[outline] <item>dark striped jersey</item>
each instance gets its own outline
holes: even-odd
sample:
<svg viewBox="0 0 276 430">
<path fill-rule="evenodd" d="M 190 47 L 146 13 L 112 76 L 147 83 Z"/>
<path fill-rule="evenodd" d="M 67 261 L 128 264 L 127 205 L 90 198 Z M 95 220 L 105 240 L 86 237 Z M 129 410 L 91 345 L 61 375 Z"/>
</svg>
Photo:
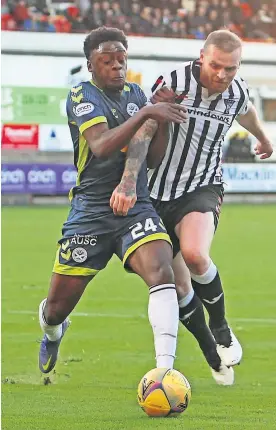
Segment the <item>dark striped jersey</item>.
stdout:
<svg viewBox="0 0 276 430">
<path fill-rule="evenodd" d="M 77 195 L 81 195 L 83 199 L 94 206 L 107 206 L 107 211 L 111 210 L 109 207 L 109 200 L 113 191 L 120 182 L 124 168 L 127 147 L 116 151 L 107 158 L 97 158 L 95 157 L 83 135 L 83 132 L 90 127 L 100 123 L 107 123 L 110 129 L 117 127 L 127 120 L 146 104 L 146 96 L 137 84 L 126 83 L 121 95 L 115 96 L 105 92 L 97 87 L 92 81 L 81 82 L 81 83 L 70 90 L 67 100 L 67 111 L 68 121 L 74 148 L 74 163 L 77 170 L 77 179 L 76 186 L 71 189 L 70 196 L 71 198 Z M 137 185 L 137 199 L 149 201 L 147 182 L 146 162 L 139 174 Z"/>
<path fill-rule="evenodd" d="M 169 129 L 169 141 L 166 153 L 161 164 L 155 169 L 149 171 L 149 188 L 151 196 L 156 199 L 167 201 L 175 199 L 187 192 L 191 192 L 197 188 L 209 184 L 220 184 L 222 180 L 221 159 L 223 141 L 236 116 L 246 114 L 250 105 L 248 87 L 244 80 L 237 75 L 226 91 L 209 96 L 206 88 L 202 87 L 199 79 L 200 71 L 200 65 L 198 61 L 184 63 L 177 70 L 173 70 L 170 74 L 159 77 L 152 88 L 153 93 L 165 85 L 170 88 L 178 95 L 177 102 L 186 106 L 189 118 L 188 123 L 177 124 L 171 123 Z"/>
</svg>

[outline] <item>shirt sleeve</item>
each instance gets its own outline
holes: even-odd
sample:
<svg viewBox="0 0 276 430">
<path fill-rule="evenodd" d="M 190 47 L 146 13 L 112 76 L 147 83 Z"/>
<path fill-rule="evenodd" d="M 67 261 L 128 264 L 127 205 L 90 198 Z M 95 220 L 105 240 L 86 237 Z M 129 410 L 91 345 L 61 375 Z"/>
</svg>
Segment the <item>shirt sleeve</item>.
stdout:
<svg viewBox="0 0 276 430">
<path fill-rule="evenodd" d="M 145 106 L 147 105 L 147 98 L 144 92 L 141 87 L 137 84 L 135 83 L 133 83 L 131 84 L 133 89 L 134 90 L 139 103 L 138 102 L 139 106 L 140 109 Z M 126 85 L 126 86 L 130 85 L 130 84 Z"/>
<path fill-rule="evenodd" d="M 156 91 L 160 89 L 164 86 L 170 87 L 170 83 L 171 84 L 168 78 L 164 75 L 160 75 L 156 80 L 151 89 L 152 96 Z"/>
<path fill-rule="evenodd" d="M 147 98 L 144 92 L 140 86 L 138 86 L 138 89 L 140 97 L 141 103 L 141 107 L 143 107 L 147 105 Z"/>
<path fill-rule="evenodd" d="M 238 113 L 238 115 L 245 115 L 251 107 L 252 106 L 252 102 L 250 100 L 249 95 L 249 91 L 248 86 L 245 81 L 242 80 L 242 89 L 244 93 L 245 97 L 245 99 Z"/>
<path fill-rule="evenodd" d="M 69 93 L 67 100 L 67 113 L 69 122 L 77 125 L 79 129 L 81 134 L 87 129 L 97 124 L 102 123 L 107 123 L 107 119 L 104 113 L 103 107 L 101 105 L 100 97 L 97 97 L 97 95 L 84 89 L 82 85 L 77 86 L 79 87 L 73 87 Z"/>
</svg>

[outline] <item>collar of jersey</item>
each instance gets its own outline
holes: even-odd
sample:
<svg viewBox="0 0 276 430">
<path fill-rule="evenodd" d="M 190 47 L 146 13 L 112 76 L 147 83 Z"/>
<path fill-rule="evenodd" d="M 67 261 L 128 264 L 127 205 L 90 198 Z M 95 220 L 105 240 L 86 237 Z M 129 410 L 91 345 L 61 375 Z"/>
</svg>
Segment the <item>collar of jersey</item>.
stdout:
<svg viewBox="0 0 276 430">
<path fill-rule="evenodd" d="M 90 82 L 92 85 L 96 87 L 99 91 L 103 92 L 103 90 L 97 86 L 93 80 L 91 78 Z"/>
<path fill-rule="evenodd" d="M 92 85 L 96 87 L 99 91 L 104 92 L 102 89 L 97 86 L 95 82 L 91 79 L 90 82 Z M 129 92 L 130 91 L 130 87 L 126 84 L 128 83 L 125 83 L 124 88 L 122 92 L 125 91 Z"/>
</svg>

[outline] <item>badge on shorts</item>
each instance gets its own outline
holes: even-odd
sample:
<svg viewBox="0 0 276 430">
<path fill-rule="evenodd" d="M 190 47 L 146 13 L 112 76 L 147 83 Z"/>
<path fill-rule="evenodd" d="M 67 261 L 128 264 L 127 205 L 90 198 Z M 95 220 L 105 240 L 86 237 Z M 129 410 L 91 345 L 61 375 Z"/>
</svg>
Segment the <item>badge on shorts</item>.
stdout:
<svg viewBox="0 0 276 430">
<path fill-rule="evenodd" d="M 75 262 L 79 263 L 82 263 L 87 260 L 87 252 L 84 248 L 78 247 L 79 248 L 75 248 L 72 253 L 72 258 Z"/>
</svg>

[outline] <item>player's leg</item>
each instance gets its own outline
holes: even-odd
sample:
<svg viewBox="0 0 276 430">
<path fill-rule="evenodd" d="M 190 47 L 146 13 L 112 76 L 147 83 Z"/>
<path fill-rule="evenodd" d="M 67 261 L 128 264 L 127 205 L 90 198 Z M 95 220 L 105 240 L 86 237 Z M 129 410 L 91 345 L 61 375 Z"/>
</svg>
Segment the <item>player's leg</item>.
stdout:
<svg viewBox="0 0 276 430">
<path fill-rule="evenodd" d="M 156 358 L 156 367 L 160 367 L 173 368 L 176 351 L 177 336 L 178 328 L 178 305 L 172 266 L 172 252 L 171 245 L 163 240 L 158 240 L 145 243 L 135 250 L 129 257 L 127 262 L 131 269 L 141 277 L 149 287 L 149 297 L 148 312 L 149 320 L 153 330 Z"/>
<path fill-rule="evenodd" d="M 229 369 L 222 361 L 217 352 L 217 346 L 213 336 L 206 322 L 202 303 L 193 290 L 191 282 L 190 272 L 183 259 L 181 252 L 178 252 L 173 261 L 173 268 L 174 272 L 179 305 L 179 318 L 181 322 L 193 335 L 196 339 L 211 369 L 212 374 L 217 384 L 224 385 L 232 385 L 234 381 L 234 373 L 232 368 Z"/>
<path fill-rule="evenodd" d="M 201 299 L 209 314 L 210 320 L 209 325 L 218 345 L 218 350 L 220 355 L 227 365 L 234 365 L 240 362 L 242 355 L 242 350 L 240 345 L 236 338 L 228 326 L 225 316 L 225 311 L 224 294 L 219 274 L 217 268 L 211 259 L 209 253 L 215 229 L 213 212 L 190 212 L 182 218 L 176 227 L 175 231 L 180 240 L 181 251 L 184 259 L 191 272 L 192 284 L 197 296 Z"/>
<path fill-rule="evenodd" d="M 170 239 L 162 222 L 154 209 L 150 203 L 146 205 L 137 203 L 134 208 L 136 214 L 122 222 L 123 226 L 118 237 L 116 252 L 120 259 L 122 260 L 125 267 L 136 273 L 145 281 L 149 288 L 149 297 L 148 312 L 149 320 L 153 330 L 156 359 L 156 366 L 161 367 L 172 368 L 175 358 L 178 327 L 178 305 L 173 272 L 172 267 L 172 248 Z"/>
<path fill-rule="evenodd" d="M 209 328 L 206 323 L 202 302 L 195 293 L 192 287 L 190 273 L 188 268 L 186 265 L 180 252 L 179 252 L 173 260 L 173 267 L 175 278 L 179 307 L 179 318 L 181 322 L 194 336 L 197 340 L 201 349 L 204 354 L 209 365 L 216 370 L 218 370 L 222 361 L 216 351 L 216 344 Z"/>
<path fill-rule="evenodd" d="M 62 339 L 70 323 L 68 317 L 80 299 L 87 285 L 94 276 L 70 276 L 53 273 L 51 281 L 50 288 L 47 299 L 44 299 L 39 306 L 39 320 L 41 328 L 44 333 L 44 336 L 41 343 L 39 355 L 39 368 L 44 373 L 49 373 L 54 367 L 57 360 L 59 347 Z"/>
<path fill-rule="evenodd" d="M 190 272 L 181 256 L 179 240 L 175 232 L 175 227 L 179 221 L 189 208 L 191 201 L 186 195 L 185 198 L 181 198 L 166 202 L 152 200 L 154 206 L 161 217 L 173 243 L 174 256 L 176 257 L 173 262 L 173 266 L 177 291 L 179 304 L 179 317 L 181 322 L 194 336 L 198 342 L 211 368 L 213 376 L 217 383 L 225 385 L 231 385 L 234 381 L 234 372 L 226 369 L 221 364 L 220 358 L 216 352 L 216 344 L 208 326 L 207 326 L 203 309 L 202 303 L 192 288 Z"/>
<path fill-rule="evenodd" d="M 101 270 L 106 266 L 113 253 L 113 247 L 112 236 L 106 235 L 80 234 L 76 232 L 73 236 L 65 237 L 60 240 L 55 260 L 49 293 L 47 298 L 42 301 L 39 307 L 39 320 L 44 336 L 40 346 L 39 361 L 40 370 L 44 373 L 50 372 L 54 367 L 57 359 L 59 346 L 62 338 L 69 324 L 68 317 L 77 304 L 90 280 Z M 73 226 L 73 232 L 81 228 L 85 231 L 96 231 L 98 227 L 93 221 L 89 219 L 89 215 L 75 211 L 71 211 L 72 215 L 67 221 L 63 230 L 64 235 Z"/>
</svg>

